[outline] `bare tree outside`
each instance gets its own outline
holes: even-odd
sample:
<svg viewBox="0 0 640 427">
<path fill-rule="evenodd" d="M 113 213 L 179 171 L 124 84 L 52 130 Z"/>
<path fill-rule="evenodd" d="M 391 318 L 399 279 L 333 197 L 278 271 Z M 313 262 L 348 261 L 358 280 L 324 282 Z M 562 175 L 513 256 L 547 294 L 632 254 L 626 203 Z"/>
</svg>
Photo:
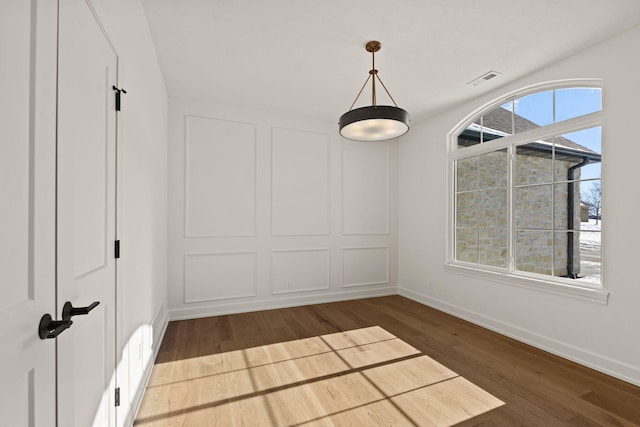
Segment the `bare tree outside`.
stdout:
<svg viewBox="0 0 640 427">
<path fill-rule="evenodd" d="M 589 211 L 590 215 L 596 220 L 596 224 L 598 224 L 601 217 L 601 182 L 594 182 L 590 185 L 589 189 L 584 192 L 582 196 L 584 202 L 586 202 L 589 206 Z"/>
</svg>

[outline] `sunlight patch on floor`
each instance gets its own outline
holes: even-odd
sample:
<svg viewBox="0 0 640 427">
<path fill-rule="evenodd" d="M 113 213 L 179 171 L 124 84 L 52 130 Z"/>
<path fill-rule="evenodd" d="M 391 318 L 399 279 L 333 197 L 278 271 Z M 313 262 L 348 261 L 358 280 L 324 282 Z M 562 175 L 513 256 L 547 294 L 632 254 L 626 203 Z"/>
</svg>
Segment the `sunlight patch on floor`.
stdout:
<svg viewBox="0 0 640 427">
<path fill-rule="evenodd" d="M 345 425 L 391 425 L 451 426 L 505 404 L 383 329 L 377 326 L 170 362 L 156 365 L 135 424 L 141 426 L 187 425 L 192 426 L 225 425 L 295 426 L 310 425 L 340 426 Z"/>
</svg>

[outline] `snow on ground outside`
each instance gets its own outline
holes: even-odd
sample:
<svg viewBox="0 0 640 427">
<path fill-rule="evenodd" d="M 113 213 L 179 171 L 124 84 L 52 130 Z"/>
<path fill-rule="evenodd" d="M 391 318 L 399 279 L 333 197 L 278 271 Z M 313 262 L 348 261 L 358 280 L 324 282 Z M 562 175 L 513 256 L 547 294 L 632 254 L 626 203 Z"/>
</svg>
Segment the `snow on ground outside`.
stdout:
<svg viewBox="0 0 640 427">
<path fill-rule="evenodd" d="M 601 284 L 601 227 L 602 221 L 598 220 L 596 225 L 596 219 L 589 219 L 589 221 L 581 223 L 580 228 L 581 231 L 580 236 L 580 280 L 591 283 Z"/>
</svg>

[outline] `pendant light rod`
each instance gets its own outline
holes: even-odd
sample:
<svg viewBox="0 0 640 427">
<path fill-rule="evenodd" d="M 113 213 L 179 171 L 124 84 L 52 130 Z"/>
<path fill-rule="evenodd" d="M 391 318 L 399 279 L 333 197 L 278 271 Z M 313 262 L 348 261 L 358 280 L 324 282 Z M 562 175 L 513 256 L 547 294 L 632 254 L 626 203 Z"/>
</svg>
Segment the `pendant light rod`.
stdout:
<svg viewBox="0 0 640 427">
<path fill-rule="evenodd" d="M 375 67 L 375 52 L 379 51 L 381 47 L 381 43 L 378 41 L 371 41 L 366 44 L 366 50 L 372 54 L 372 68 L 369 72 L 369 75 L 365 81 L 350 107 L 348 111 L 351 111 L 362 93 L 368 82 L 371 80 L 372 100 L 372 107 L 377 107 L 376 79 L 377 79 L 396 108 L 398 105 L 382 81 L 379 76 L 378 71 Z"/>
<path fill-rule="evenodd" d="M 382 81 L 376 73 L 376 78 L 377 76 L 378 80 L 391 100 L 393 102 L 394 106 L 398 107 L 398 106 L 394 99 L 391 95 Z"/>
<path fill-rule="evenodd" d="M 376 91 L 375 82 L 377 75 L 377 71 L 375 68 L 375 52 L 381 48 L 381 44 L 376 41 L 371 41 L 367 43 L 366 48 L 367 51 L 372 53 L 372 69 L 369 71 L 370 77 L 373 76 L 372 80 L 372 106 L 376 107 Z"/>
<path fill-rule="evenodd" d="M 371 77 L 371 75 L 370 74 L 361 88 L 353 102 L 350 107 L 348 111 L 350 111 L 354 108 L 353 107 L 366 86 L 368 82 Z"/>
</svg>

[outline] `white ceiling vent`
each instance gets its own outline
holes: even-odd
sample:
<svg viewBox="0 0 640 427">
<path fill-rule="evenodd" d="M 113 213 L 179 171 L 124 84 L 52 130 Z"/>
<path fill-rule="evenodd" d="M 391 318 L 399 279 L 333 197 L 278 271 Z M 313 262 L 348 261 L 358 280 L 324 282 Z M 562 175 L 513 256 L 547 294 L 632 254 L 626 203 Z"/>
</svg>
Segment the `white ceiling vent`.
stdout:
<svg viewBox="0 0 640 427">
<path fill-rule="evenodd" d="M 470 85 L 477 86 L 500 75 L 502 73 L 495 71 L 490 71 L 473 80 L 466 84 Z"/>
</svg>

